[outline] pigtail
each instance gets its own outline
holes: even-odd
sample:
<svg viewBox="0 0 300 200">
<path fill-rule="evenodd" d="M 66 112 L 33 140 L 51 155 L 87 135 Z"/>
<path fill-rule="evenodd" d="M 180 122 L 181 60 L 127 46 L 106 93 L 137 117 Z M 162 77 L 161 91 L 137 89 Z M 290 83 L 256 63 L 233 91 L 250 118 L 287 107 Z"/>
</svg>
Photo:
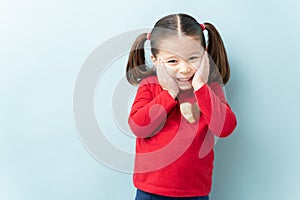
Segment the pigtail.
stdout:
<svg viewBox="0 0 300 200">
<path fill-rule="evenodd" d="M 217 66 L 213 68 L 209 68 L 211 69 L 210 76 L 211 81 L 216 80 L 219 82 L 223 83 L 225 85 L 228 81 L 230 77 L 230 68 L 225 48 L 223 42 L 219 33 L 215 27 L 212 24 L 208 23 L 204 23 L 205 27 L 208 32 L 208 45 L 207 50 L 212 59 L 214 63 L 210 62 L 212 67 L 212 65 Z"/>
<path fill-rule="evenodd" d="M 154 70 L 153 69 L 148 67 L 145 62 L 145 56 L 144 45 L 147 39 L 147 33 L 141 33 L 134 42 L 131 48 L 127 64 L 126 71 L 126 77 L 129 83 L 133 85 L 137 85 L 142 79 L 150 75 L 154 74 Z"/>
</svg>

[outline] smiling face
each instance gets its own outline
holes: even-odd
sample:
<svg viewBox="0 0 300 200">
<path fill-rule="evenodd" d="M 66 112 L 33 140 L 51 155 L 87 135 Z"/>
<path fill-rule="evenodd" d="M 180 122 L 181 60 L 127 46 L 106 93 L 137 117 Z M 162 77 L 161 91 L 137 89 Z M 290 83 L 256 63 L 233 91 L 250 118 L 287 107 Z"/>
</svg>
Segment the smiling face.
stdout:
<svg viewBox="0 0 300 200">
<path fill-rule="evenodd" d="M 154 64 L 157 65 L 157 60 L 160 59 L 163 61 L 170 76 L 177 82 L 178 86 L 181 90 L 186 90 L 192 87 L 191 83 L 194 75 L 197 70 L 200 66 L 202 60 L 202 56 L 204 52 L 204 50 L 199 41 L 195 40 L 191 37 L 187 36 L 183 36 L 179 37 L 171 37 L 167 39 L 160 42 L 158 54 L 156 55 L 156 59 L 153 55 L 151 58 Z"/>
</svg>

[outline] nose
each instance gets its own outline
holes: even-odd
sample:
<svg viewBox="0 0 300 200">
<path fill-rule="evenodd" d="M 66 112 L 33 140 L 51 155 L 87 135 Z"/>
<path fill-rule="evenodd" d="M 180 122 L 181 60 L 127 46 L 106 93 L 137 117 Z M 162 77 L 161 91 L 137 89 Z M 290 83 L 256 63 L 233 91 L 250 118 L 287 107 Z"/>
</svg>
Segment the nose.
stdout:
<svg viewBox="0 0 300 200">
<path fill-rule="evenodd" d="M 186 74 L 190 73 L 192 69 L 191 68 L 190 64 L 185 62 L 182 62 L 178 67 L 178 72 L 182 74 Z"/>
</svg>

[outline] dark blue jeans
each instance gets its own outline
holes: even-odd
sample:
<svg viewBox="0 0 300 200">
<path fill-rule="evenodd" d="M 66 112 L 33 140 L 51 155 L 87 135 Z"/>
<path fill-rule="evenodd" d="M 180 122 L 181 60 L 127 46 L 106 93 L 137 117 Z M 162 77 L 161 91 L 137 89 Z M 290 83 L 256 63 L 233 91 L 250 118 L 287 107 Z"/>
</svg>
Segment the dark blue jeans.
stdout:
<svg viewBox="0 0 300 200">
<path fill-rule="evenodd" d="M 145 192 L 141 190 L 137 189 L 136 196 L 135 200 L 209 200 L 209 196 L 193 197 L 170 197 L 162 196 Z"/>
</svg>

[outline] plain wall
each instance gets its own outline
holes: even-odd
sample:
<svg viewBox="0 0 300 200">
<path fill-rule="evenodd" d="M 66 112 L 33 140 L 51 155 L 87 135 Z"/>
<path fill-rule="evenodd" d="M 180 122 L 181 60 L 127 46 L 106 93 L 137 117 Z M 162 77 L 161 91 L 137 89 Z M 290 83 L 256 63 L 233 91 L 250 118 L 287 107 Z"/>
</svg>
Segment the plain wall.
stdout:
<svg viewBox="0 0 300 200">
<path fill-rule="evenodd" d="M 246 2 L 230 0 L 218 1 L 181 1 L 177 0 L 155 1 L 136 0 L 128 1 L 73 1 L 69 0 L 57 1 L 39 1 L 1 0 L 0 5 L 0 132 L 0 199 L 6 200 L 69 199 L 76 200 L 95 199 L 128 200 L 133 199 L 135 191 L 132 182 L 131 174 L 120 172 L 107 167 L 95 160 L 85 149 L 81 143 L 77 134 L 73 117 L 72 101 L 75 81 L 81 66 L 92 51 L 103 42 L 115 35 L 135 29 L 152 27 L 157 20 L 167 14 L 182 12 L 190 14 L 200 22 L 208 21 L 216 25 L 224 40 L 231 66 L 231 78 L 226 87 L 227 99 L 238 119 L 238 127 L 230 137 L 217 141 L 214 178 L 211 200 L 299 199 L 300 175 L 299 171 L 300 159 L 299 154 L 300 128 L 299 105 L 300 91 L 298 74 L 300 73 L 299 60 L 299 1 L 267 1 L 255 0 Z M 119 143 L 126 149 L 132 150 L 133 139 Z M 125 66 L 119 66 L 116 70 L 125 70 Z"/>
</svg>

